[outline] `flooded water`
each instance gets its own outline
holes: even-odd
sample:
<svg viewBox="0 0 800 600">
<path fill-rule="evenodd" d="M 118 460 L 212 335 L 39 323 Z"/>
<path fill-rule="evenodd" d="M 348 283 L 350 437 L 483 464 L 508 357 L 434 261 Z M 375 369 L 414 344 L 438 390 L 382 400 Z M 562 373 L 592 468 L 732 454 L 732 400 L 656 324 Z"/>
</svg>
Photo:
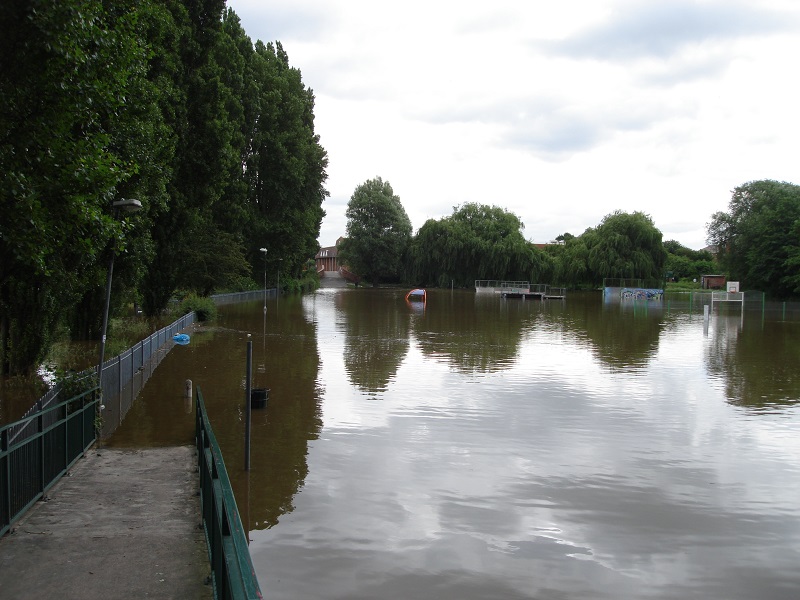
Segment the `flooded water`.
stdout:
<svg viewBox="0 0 800 600">
<path fill-rule="evenodd" d="M 486 298 L 465 291 L 430 290 L 426 308 L 406 305 L 400 290 L 323 290 L 306 297 L 271 299 L 265 316 L 260 302 L 223 307 L 219 323 L 194 333 L 190 344 L 170 351 L 110 443 L 118 446 L 187 443 L 193 438 L 192 406 L 182 397 L 185 378 L 200 385 L 234 485 L 238 506 L 251 531 L 251 552 L 266 599 L 619 599 L 795 599 L 800 597 L 800 323 L 763 321 L 761 313 L 740 315 L 738 307 L 723 306 L 706 327 L 702 313 L 674 303 L 662 306 L 604 304 L 600 294 L 572 295 L 565 301 L 540 302 Z M 268 408 L 254 412 L 250 475 L 243 471 L 244 374 L 247 340 L 253 341 L 254 386 L 270 388 Z"/>
</svg>

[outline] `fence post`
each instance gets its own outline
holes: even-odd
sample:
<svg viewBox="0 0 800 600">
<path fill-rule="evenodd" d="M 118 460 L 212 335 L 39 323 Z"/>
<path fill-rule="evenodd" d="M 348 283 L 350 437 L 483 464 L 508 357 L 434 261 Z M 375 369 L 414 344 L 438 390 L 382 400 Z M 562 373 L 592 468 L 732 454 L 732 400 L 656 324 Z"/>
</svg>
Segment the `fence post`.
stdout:
<svg viewBox="0 0 800 600">
<path fill-rule="evenodd" d="M 38 481 L 39 486 L 37 492 L 43 493 L 45 485 L 45 442 L 43 413 L 41 411 L 38 415 L 36 420 L 39 437 L 37 443 L 40 455 L 40 471 Z M 68 425 L 65 429 L 65 451 L 68 446 L 68 434 L 69 429 Z M 65 422 L 68 423 L 68 405 L 65 405 L 64 409 L 66 418 Z M 11 485 L 10 480 L 8 485 Z"/>
<path fill-rule="evenodd" d="M 250 467 L 251 424 L 252 404 L 251 400 L 252 386 L 252 341 L 247 341 L 246 369 L 246 388 L 245 411 L 245 466 L 244 464 L 245 471 L 249 471 Z"/>
<path fill-rule="evenodd" d="M 129 383 L 130 381 L 131 399 L 131 405 L 133 402 L 135 397 L 134 392 L 134 378 L 135 374 L 134 357 L 134 351 L 133 346 L 129 351 L 131 367 L 130 370 L 130 378 Z"/>
<path fill-rule="evenodd" d="M 5 496 L 0 504 L 0 506 L 4 506 L 5 510 L 0 515 L 0 529 L 10 523 L 11 517 L 11 487 L 9 484 L 5 492 Z M 0 455 L 8 450 L 9 442 L 8 437 L 9 433 L 9 429 L 4 429 L 0 434 Z M 11 481 L 11 462 L 7 456 L 4 461 L 0 461 L 0 465 L 4 470 L 3 476 L 7 481 Z"/>
<path fill-rule="evenodd" d="M 192 392 L 193 384 L 191 379 L 187 379 L 185 382 L 184 399 L 184 407 L 186 414 L 191 414 L 192 410 Z"/>
</svg>

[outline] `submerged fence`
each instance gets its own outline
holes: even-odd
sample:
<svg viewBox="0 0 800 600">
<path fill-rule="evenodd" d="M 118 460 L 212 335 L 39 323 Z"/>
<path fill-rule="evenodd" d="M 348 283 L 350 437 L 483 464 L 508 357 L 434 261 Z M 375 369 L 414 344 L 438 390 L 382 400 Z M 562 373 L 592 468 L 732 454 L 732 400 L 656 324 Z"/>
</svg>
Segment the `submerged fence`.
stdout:
<svg viewBox="0 0 800 600">
<path fill-rule="evenodd" d="M 112 434 L 121 423 L 141 390 L 149 379 L 155 369 L 174 345 L 167 343 L 172 341 L 173 336 L 193 324 L 196 318 L 195 313 L 191 312 L 151 335 L 117 356 L 104 362 L 100 382 L 104 407 L 102 413 L 103 420 L 101 437 L 105 438 Z"/>
<path fill-rule="evenodd" d="M 763 292 L 755 290 L 744 291 L 735 296 L 735 302 L 719 302 L 720 297 L 714 294 L 726 295 L 726 292 L 713 292 L 709 290 L 675 291 L 666 289 L 659 304 L 665 311 L 676 310 L 687 310 L 691 313 L 696 311 L 703 315 L 704 306 L 712 307 L 712 299 L 714 313 L 722 311 L 726 313 L 734 312 L 746 314 L 749 321 L 754 317 L 764 322 L 795 322 L 800 321 L 800 302 L 794 301 L 777 301 L 767 300 Z"/>
<path fill-rule="evenodd" d="M 174 335 L 193 324 L 196 319 L 195 313 L 191 312 L 149 336 L 127 350 L 103 363 L 100 386 L 104 408 L 102 412 L 103 422 L 101 437 L 108 437 L 119 426 L 139 393 L 158 365 L 172 346 L 168 345 Z M 56 401 L 62 389 L 61 384 L 56 384 L 47 392 L 29 409 L 18 423 L 47 409 Z M 88 380 L 96 376 L 96 369 L 88 369 L 76 375 L 78 379 L 82 377 Z M 14 431 L 15 439 L 27 431 L 25 427 Z"/>
<path fill-rule="evenodd" d="M 198 386 L 196 393 L 196 441 L 198 456 L 200 480 L 200 495 L 202 523 L 205 534 L 211 567 L 215 598 L 246 599 L 263 598 L 248 549 L 247 534 L 242 523 L 222 455 L 209 421 L 201 391 Z"/>
<path fill-rule="evenodd" d="M 211 295 L 211 298 L 216 305 L 222 305 L 248 301 L 262 299 L 266 299 L 266 297 L 275 295 L 277 292 L 276 288 L 268 288 L 270 289 L 252 290 L 250 291 Z"/>
<path fill-rule="evenodd" d="M 53 405 L 21 420 L 0 428 L 0 536 L 4 535 L 17 520 L 75 463 L 96 439 L 95 418 L 97 404 L 99 400 L 99 389 L 95 387 L 75 397 Z"/>
<path fill-rule="evenodd" d="M 191 312 L 142 340 L 127 350 L 103 363 L 100 385 L 103 402 L 101 438 L 105 438 L 112 434 L 121 423 L 138 395 L 157 367 L 172 347 L 168 344 L 174 335 L 196 322 L 196 313 Z M 264 298 L 266 292 L 261 290 L 215 295 L 211 297 L 216 304 L 221 305 Z M 35 402 L 33 406 L 23 415 L 22 420 L 39 413 L 53 404 L 61 393 L 61 384 L 56 384 Z M 96 369 L 87 369 L 76 376 L 91 378 L 96 374 Z M 277 291 L 273 288 L 266 291 L 270 295 L 274 295 Z"/>
</svg>

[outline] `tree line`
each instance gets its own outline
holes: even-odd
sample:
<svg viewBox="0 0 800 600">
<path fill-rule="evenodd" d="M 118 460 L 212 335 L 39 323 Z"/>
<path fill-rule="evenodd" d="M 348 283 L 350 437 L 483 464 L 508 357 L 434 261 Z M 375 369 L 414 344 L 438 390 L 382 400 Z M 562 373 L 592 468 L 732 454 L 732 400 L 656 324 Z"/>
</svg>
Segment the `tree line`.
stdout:
<svg viewBox="0 0 800 600">
<path fill-rule="evenodd" d="M 347 237 L 339 247 L 340 259 L 369 283 L 402 282 L 417 286 L 471 287 L 476 279 L 530 281 L 574 288 L 595 288 L 607 278 L 638 279 L 646 285 L 662 286 L 665 281 L 699 281 L 701 275 L 721 272 L 751 289 L 762 290 L 775 299 L 800 296 L 800 186 L 768 180 L 750 182 L 734 189 L 728 212 L 715 212 L 707 226 L 708 241 L 716 251 L 690 249 L 673 240 L 665 240 L 649 215 L 638 211 L 631 213 L 616 211 L 579 235 L 561 233 L 552 243 L 536 245 L 523 237 L 524 226 L 519 217 L 497 206 L 473 203 L 456 206 L 450 216 L 426 221 L 413 236 L 410 220 L 392 186 L 379 177 L 358 185 L 347 207 Z"/>
<path fill-rule="evenodd" d="M 0 330 L 0 373 L 26 373 L 41 359 L 58 327 L 66 325 L 73 339 L 97 338 L 104 303 L 103 290 L 110 256 L 115 255 L 113 300 L 136 298 L 147 315 L 160 314 L 178 289 L 207 294 L 216 288 L 249 288 L 263 268 L 297 274 L 316 251 L 325 191 L 327 155 L 314 130 L 314 97 L 280 43 L 252 42 L 224 0 L 62 0 L 58 2 L 4 2 L 0 8 Z M 144 207 L 134 216 L 114 215 L 113 202 L 134 198 Z"/>
</svg>

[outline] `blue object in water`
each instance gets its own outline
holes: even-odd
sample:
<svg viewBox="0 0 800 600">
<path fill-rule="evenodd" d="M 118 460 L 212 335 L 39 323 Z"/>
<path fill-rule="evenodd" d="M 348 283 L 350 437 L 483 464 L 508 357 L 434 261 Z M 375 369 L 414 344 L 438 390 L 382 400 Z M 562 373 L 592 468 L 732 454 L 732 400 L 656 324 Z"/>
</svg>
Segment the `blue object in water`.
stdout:
<svg viewBox="0 0 800 600">
<path fill-rule="evenodd" d="M 173 340 L 178 344 L 181 345 L 185 345 L 189 344 L 190 340 L 190 336 L 187 334 L 177 334 L 173 336 Z"/>
</svg>

